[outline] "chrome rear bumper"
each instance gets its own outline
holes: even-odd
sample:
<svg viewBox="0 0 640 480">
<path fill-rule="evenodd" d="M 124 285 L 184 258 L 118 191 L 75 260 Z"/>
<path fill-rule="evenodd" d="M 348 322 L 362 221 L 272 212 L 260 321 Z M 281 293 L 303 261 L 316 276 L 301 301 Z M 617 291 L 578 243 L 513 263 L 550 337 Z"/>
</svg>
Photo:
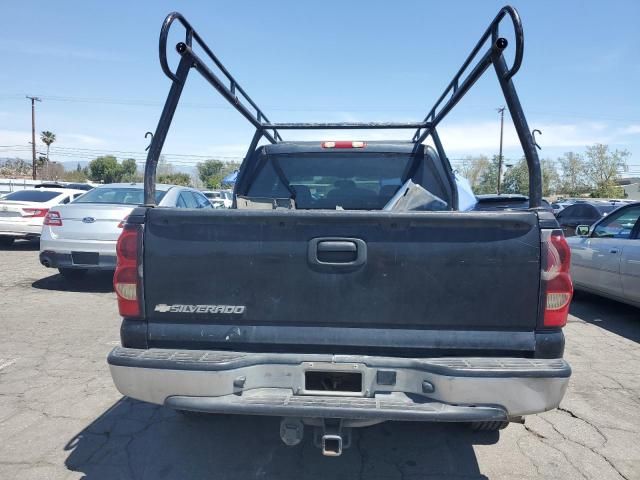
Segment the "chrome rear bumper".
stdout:
<svg viewBox="0 0 640 480">
<path fill-rule="evenodd" d="M 351 419 L 441 421 L 470 421 L 503 420 L 553 409 L 558 406 L 565 392 L 572 371 L 564 359 L 482 358 L 407 358 L 346 355 L 251 353 L 217 351 L 153 349 L 145 350 L 116 347 L 110 354 L 108 360 L 114 382 L 120 392 L 133 398 L 180 409 L 206 412 Z M 307 389 L 306 374 L 311 371 L 356 373 L 361 380 L 359 391 L 320 391 Z"/>
</svg>

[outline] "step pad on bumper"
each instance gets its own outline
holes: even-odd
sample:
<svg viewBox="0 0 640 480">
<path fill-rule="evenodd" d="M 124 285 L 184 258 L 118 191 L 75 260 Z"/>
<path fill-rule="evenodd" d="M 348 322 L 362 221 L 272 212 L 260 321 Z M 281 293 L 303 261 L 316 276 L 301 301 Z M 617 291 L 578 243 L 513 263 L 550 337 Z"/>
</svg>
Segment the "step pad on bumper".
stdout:
<svg viewBox="0 0 640 480">
<path fill-rule="evenodd" d="M 533 376 L 537 378 L 570 377 L 571 369 L 564 359 L 539 359 L 496 357 L 466 357 L 420 358 L 376 357 L 355 355 L 305 354 L 258 353 L 198 350 L 148 349 L 139 349 L 115 347 L 108 357 L 109 365 L 182 370 L 225 370 L 263 364 L 294 365 L 307 362 L 361 363 L 373 368 L 408 368 L 445 375 L 458 376 L 489 376 L 493 377 L 512 376 L 522 377 Z"/>
<path fill-rule="evenodd" d="M 250 395 L 228 395 L 221 397 L 201 397 L 173 396 L 166 399 L 165 405 L 173 409 L 218 413 L 311 417 L 318 418 L 341 418 L 409 421 L 470 421 L 507 420 L 507 412 L 500 407 L 480 406 L 458 406 L 432 401 L 413 400 L 405 395 L 385 395 L 374 398 L 341 398 L 321 396 L 299 396 L 267 390 L 263 393 L 253 391 Z"/>
</svg>

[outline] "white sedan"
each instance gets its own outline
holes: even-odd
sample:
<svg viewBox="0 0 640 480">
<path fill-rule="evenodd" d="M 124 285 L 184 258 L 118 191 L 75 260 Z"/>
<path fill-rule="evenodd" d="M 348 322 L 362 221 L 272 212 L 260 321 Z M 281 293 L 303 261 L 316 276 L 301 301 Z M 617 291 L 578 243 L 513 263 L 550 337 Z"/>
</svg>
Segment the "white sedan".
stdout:
<svg viewBox="0 0 640 480">
<path fill-rule="evenodd" d="M 0 245 L 9 246 L 17 239 L 36 239 L 40 237 L 44 219 L 50 208 L 60 204 L 65 204 L 82 195 L 86 191 L 63 188 L 35 188 L 16 191 L 8 194 L 0 200 Z"/>
<path fill-rule="evenodd" d="M 578 226 L 578 236 L 566 238 L 571 250 L 571 276 L 576 290 L 582 290 L 640 307 L 640 203 L 634 203 L 617 209 L 590 227 L 586 226 Z"/>
<path fill-rule="evenodd" d="M 214 208 L 231 208 L 233 201 L 233 195 L 232 191 L 224 190 L 213 190 L 211 191 L 203 191 L 202 193 L 209 199 L 212 204 Z"/>
<path fill-rule="evenodd" d="M 127 217 L 136 206 L 143 204 L 143 185 L 139 183 L 126 184 L 109 184 L 96 187 L 72 203 L 49 210 L 45 219 L 40 244 L 40 263 L 46 267 L 58 269 L 62 275 L 68 278 L 79 278 L 90 269 L 99 270 L 116 270 L 116 243 Z M 159 207 L 198 208 L 212 208 L 208 199 L 198 190 L 186 187 L 159 184 L 156 188 L 156 202 Z"/>
</svg>

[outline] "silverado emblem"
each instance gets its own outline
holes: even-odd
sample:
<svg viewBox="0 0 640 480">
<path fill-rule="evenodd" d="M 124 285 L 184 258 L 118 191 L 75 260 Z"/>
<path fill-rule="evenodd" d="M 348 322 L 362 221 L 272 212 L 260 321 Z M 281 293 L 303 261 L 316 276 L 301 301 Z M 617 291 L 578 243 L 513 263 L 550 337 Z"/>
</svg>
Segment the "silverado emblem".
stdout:
<svg viewBox="0 0 640 480">
<path fill-rule="evenodd" d="M 223 314 L 243 314 L 246 308 L 245 306 L 225 305 L 195 305 L 175 304 L 171 305 L 163 304 L 159 304 L 154 307 L 154 312 L 165 313 L 169 312 L 174 313 L 200 313 Z"/>
<path fill-rule="evenodd" d="M 94 223 L 96 218 L 88 216 L 90 217 L 84 217 L 82 220 L 83 223 Z"/>
</svg>

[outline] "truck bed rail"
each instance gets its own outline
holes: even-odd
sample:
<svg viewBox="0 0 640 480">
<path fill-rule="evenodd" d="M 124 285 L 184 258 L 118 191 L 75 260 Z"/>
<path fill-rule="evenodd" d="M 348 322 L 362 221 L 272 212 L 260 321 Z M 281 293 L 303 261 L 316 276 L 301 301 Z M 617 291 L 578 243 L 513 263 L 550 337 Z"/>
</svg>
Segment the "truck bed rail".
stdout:
<svg viewBox="0 0 640 480">
<path fill-rule="evenodd" d="M 527 161 L 529 172 L 529 195 L 530 207 L 540 207 L 542 197 L 542 180 L 539 160 L 534 141 L 512 80 L 522 64 L 524 45 L 524 37 L 521 19 L 515 8 L 507 5 L 501 9 L 485 31 L 463 64 L 422 122 L 358 123 L 272 123 L 229 72 L 187 20 L 178 12 L 171 13 L 165 18 L 160 33 L 159 48 L 160 64 L 165 75 L 173 81 L 148 152 L 145 170 L 145 205 L 154 206 L 156 171 L 157 163 L 169 128 L 190 69 L 194 68 L 237 110 L 257 129 L 246 156 L 252 155 L 262 137 L 273 143 L 282 141 L 279 130 L 389 129 L 416 129 L 412 141 L 419 144 L 431 137 L 441 159 L 448 164 L 444 149 L 435 128 L 457 104 L 491 65 L 493 65 Z M 175 46 L 181 59 L 175 71 L 171 70 L 167 57 L 167 43 L 170 30 L 176 20 L 185 28 L 185 40 Z M 500 36 L 499 27 L 507 15 L 511 21 L 515 34 L 515 54 L 513 64 L 509 68 L 503 55 L 509 41 Z M 221 75 L 217 75 L 193 49 L 200 48 L 219 71 Z M 481 57 L 482 48 L 488 45 Z"/>
</svg>

